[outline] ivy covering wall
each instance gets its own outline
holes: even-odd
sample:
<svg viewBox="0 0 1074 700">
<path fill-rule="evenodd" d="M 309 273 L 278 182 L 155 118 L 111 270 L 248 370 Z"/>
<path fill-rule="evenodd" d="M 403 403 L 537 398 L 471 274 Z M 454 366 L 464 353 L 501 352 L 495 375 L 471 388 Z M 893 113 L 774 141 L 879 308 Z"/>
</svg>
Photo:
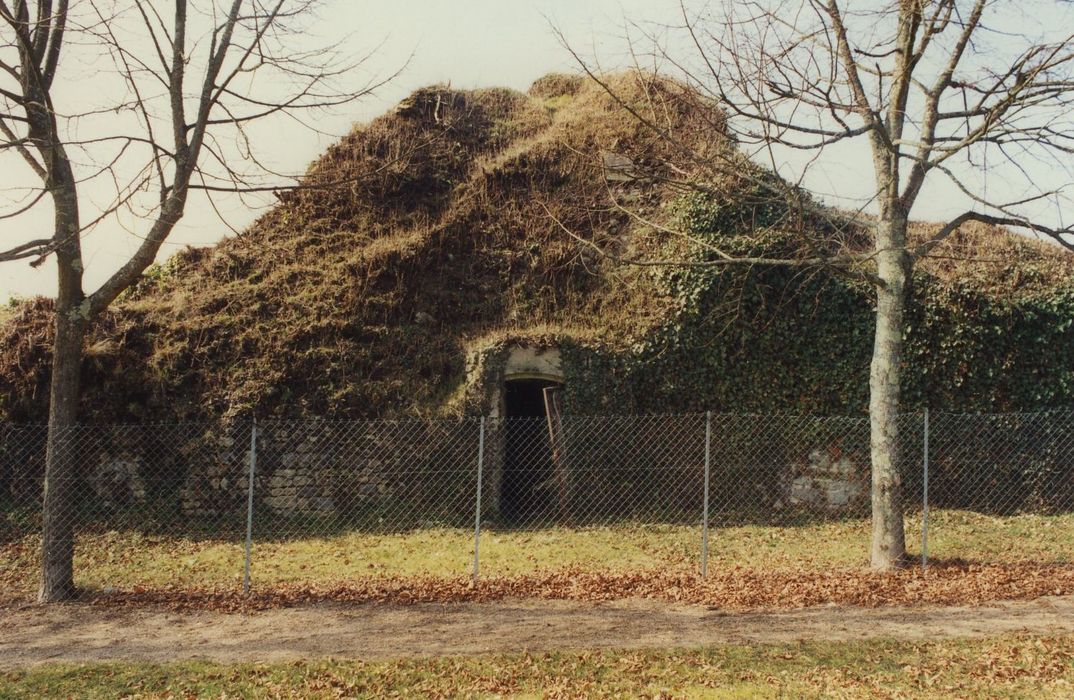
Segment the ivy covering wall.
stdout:
<svg viewBox="0 0 1074 700">
<path fill-rule="evenodd" d="M 595 344 L 569 344 L 564 349 L 569 410 L 573 412 L 662 412 L 707 410 L 737 412 L 846 414 L 866 411 L 873 330 L 873 291 L 869 283 L 823 270 L 765 266 L 735 267 L 659 267 L 655 273 L 675 300 L 676 314 L 630 349 L 616 352 Z M 1074 281 L 1030 293 L 1006 294 L 980 289 L 963 279 L 946 280 L 920 269 L 915 272 L 907 317 L 904 365 L 904 404 L 909 411 L 924 406 L 963 411 L 1006 411 L 1033 410 L 1074 404 Z M 703 196 L 692 196 L 682 202 L 681 225 L 694 236 L 741 254 L 789 254 L 799 243 L 772 225 L 786 214 L 769 203 L 726 206 Z M 694 250 L 693 259 L 704 260 L 711 252 Z"/>
</svg>

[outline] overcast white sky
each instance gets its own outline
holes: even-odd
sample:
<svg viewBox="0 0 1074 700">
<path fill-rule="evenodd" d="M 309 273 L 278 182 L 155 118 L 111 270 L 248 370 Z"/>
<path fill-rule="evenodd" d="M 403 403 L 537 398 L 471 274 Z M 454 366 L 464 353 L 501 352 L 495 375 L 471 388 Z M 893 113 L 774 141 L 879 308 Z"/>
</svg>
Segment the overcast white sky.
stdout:
<svg viewBox="0 0 1074 700">
<path fill-rule="evenodd" d="M 549 72 L 578 69 L 548 25 L 551 20 L 566 33 L 571 44 L 590 56 L 599 56 L 603 69 L 629 64 L 623 27 L 625 18 L 638 22 L 676 22 L 679 0 L 378 0 L 332 0 L 323 12 L 324 22 L 317 26 L 322 40 L 351 35 L 358 51 L 384 42 L 369 67 L 373 73 L 388 74 L 412 57 L 400 77 L 346 111 L 320 121 L 319 127 L 335 135 L 343 134 L 353 123 L 367 120 L 387 110 L 416 87 L 443 81 L 458 87 L 497 86 L 525 89 L 533 80 Z M 842 151 L 816 171 L 808 184 L 838 205 L 838 197 L 855 198 L 872 177 L 864 152 Z M 139 240 L 118 225 L 95 230 L 85 241 L 88 292 L 124 261 Z M 282 123 L 270 138 L 275 166 L 287 172 L 301 172 L 332 140 Z M 162 258 L 187 245 L 205 245 L 215 242 L 229 231 L 202 202 L 193 201 L 187 214 L 162 251 Z M 48 263 L 36 270 L 19 261 L 0 265 L 0 298 L 54 293 L 55 273 Z M 71 112 L 99 103 L 101 98 L 94 86 L 92 67 L 63 65 L 59 81 L 67 81 L 60 97 L 71 102 Z M 0 241 L 5 243 L 50 235 L 47 217 L 0 223 Z M 918 218 L 937 218 L 951 212 L 952 195 L 941 188 L 925 196 L 915 214 Z M 224 203 L 229 222 L 241 228 L 260 213 L 236 201 Z M 14 171 L 12 160 L 0 160 L 0 186 L 25 175 Z"/>
</svg>

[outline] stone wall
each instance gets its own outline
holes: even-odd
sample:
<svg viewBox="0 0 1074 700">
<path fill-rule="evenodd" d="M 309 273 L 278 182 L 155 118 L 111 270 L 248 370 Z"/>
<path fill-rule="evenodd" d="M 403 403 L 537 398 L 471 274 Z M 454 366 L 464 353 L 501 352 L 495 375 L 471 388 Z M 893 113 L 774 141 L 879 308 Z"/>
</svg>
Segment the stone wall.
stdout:
<svg viewBox="0 0 1074 700">
<path fill-rule="evenodd" d="M 297 425 L 279 424 L 266 427 L 259 437 L 259 462 L 255 478 L 255 494 L 260 504 L 276 513 L 288 515 L 303 514 L 327 514 L 364 505 L 390 497 L 393 489 L 390 478 L 391 464 L 380 455 L 394 446 L 384 444 L 341 424 L 326 423 Z"/>
<path fill-rule="evenodd" d="M 147 498 L 147 487 L 143 475 L 145 471 L 141 456 L 132 452 L 127 452 L 114 455 L 104 453 L 89 478 L 90 487 L 99 504 L 107 508 L 116 508 L 138 503 L 144 503 Z"/>
<path fill-rule="evenodd" d="M 182 512 L 191 516 L 219 516 L 225 513 L 241 511 L 245 506 L 248 478 L 249 452 L 249 423 L 235 422 L 214 427 L 178 446 L 178 454 L 185 463 L 185 473 L 179 494 Z"/>
<path fill-rule="evenodd" d="M 792 469 L 786 489 L 786 498 L 789 505 L 824 509 L 829 511 L 854 510 L 861 508 L 869 497 L 868 472 L 857 465 L 848 455 L 830 452 L 826 450 L 814 449 L 809 454 L 807 463 Z"/>
<path fill-rule="evenodd" d="M 17 426 L 6 424 L 0 426 L 0 502 L 6 501 L 21 507 L 25 507 L 39 504 L 41 499 L 45 458 L 45 448 L 47 431 L 46 426 Z"/>
<path fill-rule="evenodd" d="M 271 423 L 259 432 L 255 492 L 257 507 L 284 516 L 333 514 L 377 524 L 394 521 L 400 524 L 421 523 L 472 516 L 472 496 L 476 480 L 477 420 L 455 421 L 402 421 Z"/>
<path fill-rule="evenodd" d="M 395 527 L 466 523 L 473 517 L 478 420 L 457 421 L 267 422 L 259 427 L 254 492 L 256 514 L 295 517 L 341 516 L 359 525 Z M 234 422 L 207 426 L 148 426 L 93 429 L 79 442 L 85 498 L 79 504 L 100 515 L 147 503 L 156 513 L 244 524 L 249 473 L 250 423 Z M 703 417 L 695 416 L 692 422 L 678 416 L 674 421 L 621 419 L 572 435 L 565 448 L 571 495 L 580 512 L 630 518 L 629 508 L 648 513 L 695 513 L 701 500 Z M 758 513 L 803 508 L 834 513 L 857 511 L 868 505 L 868 454 L 843 452 L 831 446 L 753 461 L 756 442 L 752 437 L 738 451 L 714 444 L 712 489 L 713 507 Z M 0 452 L 10 494 L 19 489 L 25 504 L 39 503 L 45 441 L 16 436 Z M 504 448 L 503 420 L 487 420 L 483 511 L 492 523 L 497 517 Z M 768 488 L 770 497 L 757 497 Z"/>
</svg>

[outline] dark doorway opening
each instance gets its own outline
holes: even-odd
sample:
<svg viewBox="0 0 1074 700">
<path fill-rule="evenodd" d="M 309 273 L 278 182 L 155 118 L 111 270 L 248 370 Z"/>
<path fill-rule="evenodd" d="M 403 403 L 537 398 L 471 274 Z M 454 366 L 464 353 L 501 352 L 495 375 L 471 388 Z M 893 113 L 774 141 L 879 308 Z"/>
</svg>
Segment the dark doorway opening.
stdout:
<svg viewBox="0 0 1074 700">
<path fill-rule="evenodd" d="M 529 523 L 553 512 L 555 497 L 553 485 L 554 467 L 545 400 L 545 389 L 562 386 L 559 382 L 543 379 L 518 379 L 506 381 L 504 399 L 506 421 L 504 462 L 501 485 L 501 514 L 507 523 L 516 525 Z"/>
</svg>

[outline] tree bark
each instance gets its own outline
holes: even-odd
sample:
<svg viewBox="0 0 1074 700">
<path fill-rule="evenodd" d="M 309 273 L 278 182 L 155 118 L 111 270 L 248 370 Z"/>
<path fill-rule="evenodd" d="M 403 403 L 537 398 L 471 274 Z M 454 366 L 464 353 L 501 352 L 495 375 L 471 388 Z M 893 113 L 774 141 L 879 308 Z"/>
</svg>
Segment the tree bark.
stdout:
<svg viewBox="0 0 1074 700">
<path fill-rule="evenodd" d="M 56 237 L 62 242 L 57 249 L 58 290 L 54 314 L 55 336 L 53 349 L 44 489 L 40 602 L 53 602 L 71 599 L 76 593 L 73 577 L 74 530 L 76 517 L 78 468 L 77 436 L 74 432 L 78 417 L 83 342 L 89 315 L 82 285 L 79 212 L 73 174 L 64 157 L 54 170 L 53 182 L 54 190 Z"/>
<path fill-rule="evenodd" d="M 73 432 L 77 420 L 80 384 L 81 354 L 85 323 L 80 319 L 71 317 L 79 311 L 58 302 L 55 315 L 56 336 L 53 355 L 44 493 L 41 582 L 39 602 L 52 602 L 71 599 L 76 593 L 73 577 L 73 561 L 77 468 L 77 437 Z"/>
<path fill-rule="evenodd" d="M 910 266 L 905 249 L 906 219 L 897 219 L 878 224 L 876 245 L 877 251 L 877 272 L 881 284 L 877 286 L 877 304 L 874 345 L 870 376 L 870 420 L 872 476 L 872 526 L 871 564 L 875 570 L 888 570 L 905 564 L 905 540 L 899 464 L 899 425 L 901 358 L 903 342 L 903 323 Z"/>
</svg>

